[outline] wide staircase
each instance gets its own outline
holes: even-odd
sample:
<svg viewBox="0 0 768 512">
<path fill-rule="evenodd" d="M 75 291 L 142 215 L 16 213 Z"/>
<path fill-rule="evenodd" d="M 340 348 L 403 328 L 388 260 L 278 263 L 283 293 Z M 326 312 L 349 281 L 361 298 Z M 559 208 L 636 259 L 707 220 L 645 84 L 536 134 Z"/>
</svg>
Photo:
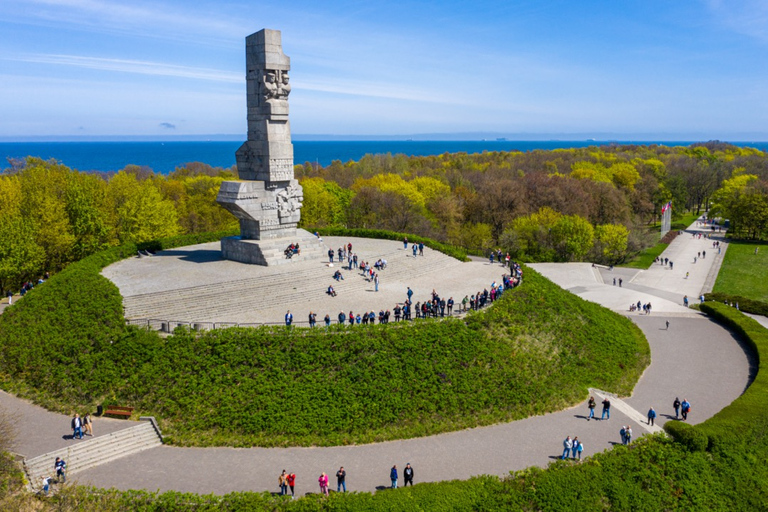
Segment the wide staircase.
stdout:
<svg viewBox="0 0 768 512">
<path fill-rule="evenodd" d="M 162 441 L 161 433 L 153 421 L 143 420 L 139 425 L 88 440 L 73 440 L 72 446 L 24 460 L 24 467 L 30 484 L 35 488 L 39 487 L 43 476 L 55 476 L 54 464 L 57 457 L 63 458 L 67 465 L 67 475 L 72 475 L 101 464 L 129 455 L 161 445 Z"/>
<path fill-rule="evenodd" d="M 134 318 L 197 322 L 209 322 L 220 321 L 235 314 L 265 310 L 274 307 L 277 297 L 281 306 L 288 309 L 296 309 L 302 304 L 321 301 L 326 297 L 325 291 L 330 283 L 340 293 L 369 288 L 373 285 L 361 276 L 359 270 L 342 270 L 346 279 L 337 283 L 332 278 L 333 270 L 321 265 L 317 261 L 302 265 L 289 265 L 263 277 L 234 280 L 225 282 L 124 297 L 125 317 Z M 398 279 L 444 271 L 454 265 L 462 265 L 459 261 L 436 251 L 425 248 L 426 257 L 413 258 L 411 251 L 398 250 L 393 243 L 393 249 L 375 257 L 387 259 L 388 268 L 381 272 L 382 279 L 391 282 Z M 313 288 L 300 294 L 292 293 L 290 283 L 299 281 L 317 283 Z"/>
</svg>

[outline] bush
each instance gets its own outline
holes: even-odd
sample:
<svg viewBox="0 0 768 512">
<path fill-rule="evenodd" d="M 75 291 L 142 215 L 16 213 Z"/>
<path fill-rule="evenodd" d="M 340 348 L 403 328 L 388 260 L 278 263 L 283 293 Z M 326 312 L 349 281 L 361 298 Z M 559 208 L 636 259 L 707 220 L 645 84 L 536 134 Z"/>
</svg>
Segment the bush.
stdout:
<svg viewBox="0 0 768 512">
<path fill-rule="evenodd" d="M 693 452 L 706 450 L 708 445 L 708 437 L 690 424 L 676 421 L 667 421 L 664 426 L 664 430 L 677 442 L 683 445 L 689 450 Z"/>
<path fill-rule="evenodd" d="M 768 316 L 768 303 L 761 301 L 750 299 L 742 296 L 726 294 L 719 292 L 713 292 L 705 294 L 705 301 L 713 301 L 721 303 L 725 303 L 726 301 L 730 304 L 738 303 L 740 310 L 747 313 L 765 316 Z"/>
</svg>

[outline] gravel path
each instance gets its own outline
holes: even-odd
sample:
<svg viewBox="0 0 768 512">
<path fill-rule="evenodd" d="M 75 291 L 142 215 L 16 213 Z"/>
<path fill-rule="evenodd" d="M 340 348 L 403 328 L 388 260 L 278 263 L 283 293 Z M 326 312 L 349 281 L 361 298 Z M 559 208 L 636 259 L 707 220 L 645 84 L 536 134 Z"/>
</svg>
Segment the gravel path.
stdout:
<svg viewBox="0 0 768 512">
<path fill-rule="evenodd" d="M 544 466 L 562 453 L 562 440 L 566 435 L 577 436 L 585 443 L 585 456 L 609 448 L 619 441 L 620 426 L 631 422 L 636 438 L 647 430 L 614 408 L 610 421 L 586 421 L 586 406 L 584 402 L 571 409 L 519 421 L 422 438 L 366 445 L 324 448 L 251 449 L 158 447 L 83 472 L 72 478 L 90 485 L 128 489 L 169 490 L 221 494 L 233 491 L 277 491 L 277 477 L 282 468 L 297 473 L 297 493 L 317 492 L 317 476 L 324 471 L 332 476 L 341 464 L 347 469 L 349 490 L 370 491 L 389 484 L 389 468 L 396 463 L 400 469 L 408 462 L 413 465 L 417 482 L 462 479 L 481 474 L 501 475 L 533 465 Z M 643 416 L 651 405 L 658 411 L 657 424 L 663 424 L 673 413 L 671 404 L 675 396 L 688 398 L 692 404 L 691 423 L 704 421 L 738 397 L 749 383 L 753 369 L 742 345 L 730 332 L 673 300 L 675 295 L 697 296 L 693 281 L 682 283 L 655 276 L 665 269 L 652 267 L 640 278 L 632 273 L 627 281 L 638 283 L 638 289 L 620 288 L 605 280 L 599 271 L 583 264 L 545 265 L 534 266 L 565 289 L 628 315 L 644 331 L 652 349 L 652 362 L 625 403 L 626 410 Z M 44 452 L 64 443 L 60 436 L 67 433 L 68 418 L 30 406 L 20 420 L 22 430 L 39 441 L 22 444 L 18 451 L 28 456 Z M 700 249 L 692 237 L 684 235 L 673 249 L 677 258 L 674 274 L 691 272 L 679 256 Z M 653 302 L 652 315 L 628 314 L 625 306 L 638 300 Z M 709 262 L 699 261 L 694 272 L 707 274 Z M 21 402 L 7 395 L 1 398 L 4 405 Z M 461 276 L 443 276 L 460 281 Z M 35 450 L 36 442 L 45 448 Z"/>
</svg>

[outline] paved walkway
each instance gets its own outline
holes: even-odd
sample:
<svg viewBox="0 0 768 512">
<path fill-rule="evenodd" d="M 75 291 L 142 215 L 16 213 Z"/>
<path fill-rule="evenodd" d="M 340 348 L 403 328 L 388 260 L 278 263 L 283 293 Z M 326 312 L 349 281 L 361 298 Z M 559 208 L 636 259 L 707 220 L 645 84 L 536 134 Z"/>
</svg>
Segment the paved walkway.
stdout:
<svg viewBox="0 0 768 512">
<path fill-rule="evenodd" d="M 694 407 L 690 423 L 698 423 L 712 416 L 739 396 L 749 383 L 753 369 L 744 349 L 731 333 L 701 315 L 683 307 L 674 297 L 687 293 L 695 297 L 697 293 L 691 281 L 677 290 L 666 282 L 657 289 L 652 286 L 655 273 L 666 272 L 661 268 L 644 271 L 649 277 L 632 274 L 623 288 L 615 287 L 589 265 L 535 265 L 543 273 L 565 288 L 584 297 L 625 313 L 630 302 L 653 301 L 652 315 L 631 314 L 630 318 L 643 330 L 650 344 L 653 359 L 631 396 L 614 408 L 610 421 L 586 421 L 586 403 L 563 411 L 518 421 L 423 438 L 365 445 L 326 448 L 250 449 L 218 448 L 177 448 L 164 446 L 126 457 L 79 474 L 76 481 L 102 487 L 135 488 L 221 494 L 233 491 L 277 491 L 277 475 L 284 468 L 297 474 L 297 493 L 317 492 L 317 476 L 324 471 L 332 476 L 341 464 L 348 472 L 348 489 L 368 492 L 389 484 L 389 468 L 396 463 L 400 469 L 409 461 L 414 467 L 417 482 L 462 479 L 481 474 L 507 475 L 509 471 L 535 465 L 544 466 L 562 453 L 562 440 L 566 435 L 577 436 L 584 442 L 586 455 L 601 451 L 618 442 L 621 425 L 631 423 L 636 438 L 647 431 L 647 427 L 637 423 L 651 405 L 658 411 L 657 425 L 662 425 L 673 413 L 671 405 L 675 396 L 689 399 Z M 22 431 L 31 431 L 46 423 L 65 424 L 62 433 L 67 433 L 68 419 L 34 407 L 40 417 L 25 419 Z M 693 238 L 683 235 L 668 248 L 676 254 L 688 254 L 698 249 Z M 676 255 L 675 272 L 692 272 L 693 261 L 686 263 Z M 709 262 L 699 261 L 694 272 L 705 272 Z M 629 286 L 637 281 L 638 290 Z"/>
</svg>

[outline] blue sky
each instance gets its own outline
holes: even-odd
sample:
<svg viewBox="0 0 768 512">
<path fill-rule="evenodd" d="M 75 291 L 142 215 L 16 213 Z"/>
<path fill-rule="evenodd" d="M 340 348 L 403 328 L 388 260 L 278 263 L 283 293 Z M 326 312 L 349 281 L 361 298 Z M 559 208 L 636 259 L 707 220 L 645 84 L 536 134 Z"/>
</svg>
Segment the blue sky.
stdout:
<svg viewBox="0 0 768 512">
<path fill-rule="evenodd" d="M 245 134 L 246 124 L 244 66 L 244 37 L 264 27 L 282 30 L 284 52 L 292 58 L 291 124 L 293 134 L 381 135 L 494 131 L 500 134 L 569 134 L 675 140 L 685 139 L 768 140 L 768 4 L 765 0 L 599 1 L 341 1 L 63 0 L 1 0 L 0 5 L 0 137 L 57 136 Z"/>
</svg>

